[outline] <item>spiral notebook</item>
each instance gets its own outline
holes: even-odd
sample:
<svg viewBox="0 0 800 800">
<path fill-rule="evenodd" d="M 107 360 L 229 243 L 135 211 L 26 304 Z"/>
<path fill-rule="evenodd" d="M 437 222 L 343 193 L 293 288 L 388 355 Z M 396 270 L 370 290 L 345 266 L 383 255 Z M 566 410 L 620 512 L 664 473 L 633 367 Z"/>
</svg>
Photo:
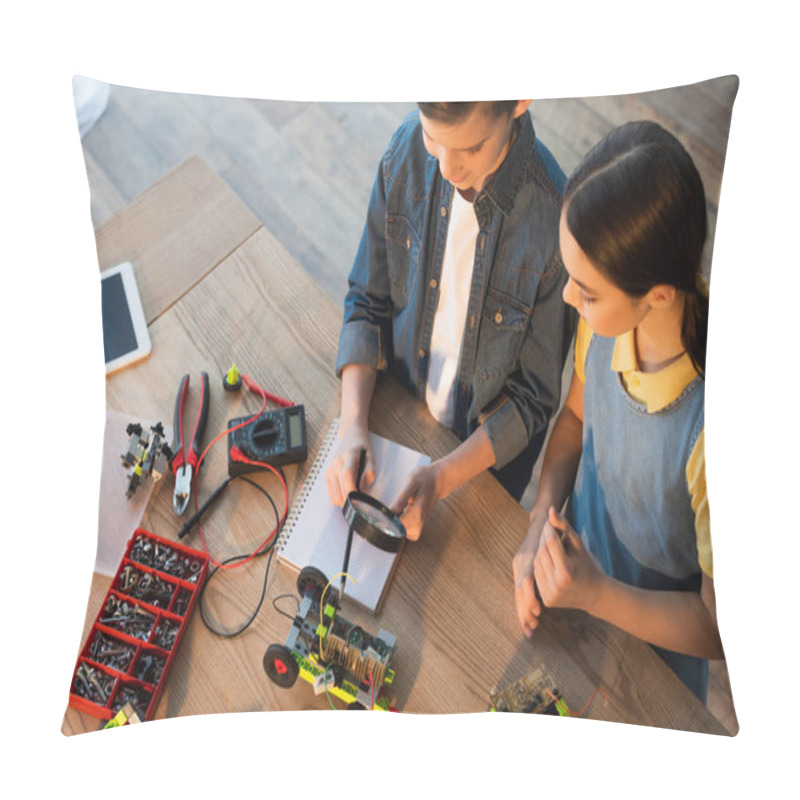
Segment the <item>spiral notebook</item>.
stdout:
<svg viewBox="0 0 800 800">
<path fill-rule="evenodd" d="M 337 417 L 332 424 L 287 519 L 277 546 L 279 561 L 297 571 L 306 566 L 315 566 L 331 579 L 342 571 L 348 528 L 340 508 L 331 504 L 324 477 L 335 452 L 339 421 Z M 354 534 L 347 573 L 352 579 L 346 581 L 345 596 L 373 613 L 378 613 L 400 553 L 385 552 Z M 417 467 L 430 463 L 430 457 L 371 432 L 371 440 L 377 478 L 367 491 L 386 504 L 392 501 L 410 472 Z"/>
</svg>

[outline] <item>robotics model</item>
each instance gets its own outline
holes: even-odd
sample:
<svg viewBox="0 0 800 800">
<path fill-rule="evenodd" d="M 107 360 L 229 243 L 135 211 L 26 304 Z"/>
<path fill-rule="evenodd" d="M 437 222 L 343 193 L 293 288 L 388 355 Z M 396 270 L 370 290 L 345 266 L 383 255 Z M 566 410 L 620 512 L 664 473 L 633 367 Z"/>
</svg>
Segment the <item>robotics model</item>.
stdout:
<svg viewBox="0 0 800 800">
<path fill-rule="evenodd" d="M 394 679 L 394 673 L 390 666 L 396 645 L 396 636 L 381 630 L 376 637 L 339 616 L 339 593 L 334 589 L 330 589 L 328 580 L 321 571 L 313 567 L 305 567 L 298 576 L 297 589 L 300 599 L 299 609 L 284 644 L 271 644 L 264 655 L 263 664 L 267 676 L 281 688 L 291 688 L 299 677 L 311 684 L 316 694 L 325 692 L 342 700 L 352 709 L 392 710 L 388 694 Z"/>
</svg>

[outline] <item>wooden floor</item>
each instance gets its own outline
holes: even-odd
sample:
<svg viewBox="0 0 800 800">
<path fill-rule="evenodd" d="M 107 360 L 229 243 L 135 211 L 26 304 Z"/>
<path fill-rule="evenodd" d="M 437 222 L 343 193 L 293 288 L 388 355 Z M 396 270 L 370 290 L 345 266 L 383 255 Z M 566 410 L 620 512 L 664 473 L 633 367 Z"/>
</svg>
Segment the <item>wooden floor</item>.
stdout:
<svg viewBox="0 0 800 800">
<path fill-rule="evenodd" d="M 416 105 L 392 103 L 297 103 L 164 93 L 112 86 L 106 111 L 82 141 L 91 198 L 91 217 L 95 228 L 191 154 L 199 155 L 218 173 L 338 306 L 342 303 L 347 287 L 346 281 L 358 243 L 378 160 L 398 122 Z M 704 266 L 707 277 L 711 275 L 711 255 L 732 106 L 739 81 L 729 77 L 678 88 L 625 96 L 536 101 L 531 106 L 535 130 L 568 174 L 586 151 L 612 127 L 632 119 L 654 119 L 676 134 L 695 160 L 707 190 L 710 231 Z M 725 663 L 712 663 L 708 706 L 731 734 L 738 730 Z M 521 503 L 530 508 L 538 479 L 537 470 Z"/>
</svg>

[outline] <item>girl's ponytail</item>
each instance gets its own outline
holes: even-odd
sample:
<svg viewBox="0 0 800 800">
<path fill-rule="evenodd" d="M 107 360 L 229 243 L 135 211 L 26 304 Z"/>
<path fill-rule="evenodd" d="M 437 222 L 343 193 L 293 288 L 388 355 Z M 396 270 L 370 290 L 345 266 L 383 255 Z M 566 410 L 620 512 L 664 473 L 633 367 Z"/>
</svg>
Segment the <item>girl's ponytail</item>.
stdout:
<svg viewBox="0 0 800 800">
<path fill-rule="evenodd" d="M 693 365 L 700 375 L 705 377 L 709 303 L 709 297 L 705 282 L 698 274 L 696 289 L 686 293 L 685 300 L 682 327 L 682 340 Z"/>
</svg>

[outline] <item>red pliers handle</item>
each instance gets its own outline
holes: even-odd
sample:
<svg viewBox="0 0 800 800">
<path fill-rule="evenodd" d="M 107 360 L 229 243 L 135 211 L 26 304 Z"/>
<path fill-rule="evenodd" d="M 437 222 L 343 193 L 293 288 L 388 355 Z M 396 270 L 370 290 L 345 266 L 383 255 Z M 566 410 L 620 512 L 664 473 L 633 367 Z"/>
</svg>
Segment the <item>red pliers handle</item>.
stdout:
<svg viewBox="0 0 800 800">
<path fill-rule="evenodd" d="M 179 516 L 183 514 L 190 498 L 193 480 L 196 474 L 201 453 L 202 439 L 208 415 L 209 393 L 208 373 L 201 371 L 201 398 L 199 410 L 188 452 L 186 454 L 183 436 L 183 415 L 189 384 L 189 375 L 184 375 L 180 384 L 176 400 L 174 416 L 174 433 L 172 470 L 175 476 L 175 487 L 173 501 L 174 509 Z"/>
</svg>

